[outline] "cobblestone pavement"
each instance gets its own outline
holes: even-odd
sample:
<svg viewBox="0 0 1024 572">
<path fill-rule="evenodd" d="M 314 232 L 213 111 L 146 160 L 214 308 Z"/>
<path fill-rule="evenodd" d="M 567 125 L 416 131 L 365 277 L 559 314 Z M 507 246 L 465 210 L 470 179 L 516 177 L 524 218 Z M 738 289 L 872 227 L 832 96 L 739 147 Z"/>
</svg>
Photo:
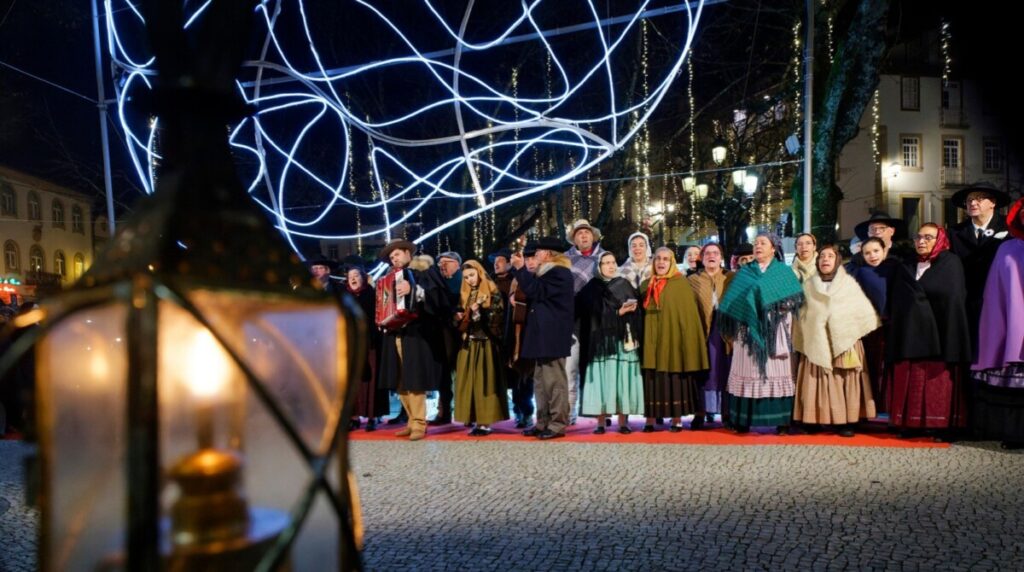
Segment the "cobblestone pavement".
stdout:
<svg viewBox="0 0 1024 572">
<path fill-rule="evenodd" d="M 429 442 L 354 442 L 353 465 L 359 480 L 367 532 L 365 562 L 368 570 L 785 570 L 934 570 L 1024 570 L 1024 494 L 1024 455 L 1002 452 L 990 443 L 957 445 L 949 449 L 905 449 L 768 446 L 764 447 L 485 442 Z M 12 505 L 0 515 L 0 570 L 33 570 L 34 514 L 21 506 L 20 470 L 12 470 L 22 445 L 0 442 L 0 502 Z"/>
</svg>

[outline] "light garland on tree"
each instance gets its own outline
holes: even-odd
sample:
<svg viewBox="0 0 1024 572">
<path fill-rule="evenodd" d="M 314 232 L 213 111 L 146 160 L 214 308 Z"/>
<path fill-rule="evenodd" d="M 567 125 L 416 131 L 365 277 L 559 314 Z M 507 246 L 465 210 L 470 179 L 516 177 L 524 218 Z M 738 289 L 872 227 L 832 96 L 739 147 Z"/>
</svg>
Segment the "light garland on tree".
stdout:
<svg viewBox="0 0 1024 572">
<path fill-rule="evenodd" d="M 951 52 L 951 35 L 950 22 L 943 20 L 940 27 L 941 39 L 941 49 L 943 61 L 943 86 L 948 86 L 950 80 L 952 63 Z"/>
</svg>

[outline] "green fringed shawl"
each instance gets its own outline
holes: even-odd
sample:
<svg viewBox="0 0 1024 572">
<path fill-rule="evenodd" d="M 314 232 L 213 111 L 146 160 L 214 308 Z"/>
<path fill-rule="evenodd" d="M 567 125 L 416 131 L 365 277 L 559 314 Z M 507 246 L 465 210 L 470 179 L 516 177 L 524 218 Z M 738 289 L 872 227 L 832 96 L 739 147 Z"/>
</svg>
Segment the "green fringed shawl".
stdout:
<svg viewBox="0 0 1024 572">
<path fill-rule="evenodd" d="M 776 354 L 776 328 L 788 312 L 797 312 L 804 299 L 801 285 L 790 268 L 774 259 L 763 273 L 755 260 L 743 267 L 735 274 L 719 306 L 722 334 L 734 340 L 741 329 L 745 330 L 744 338 L 750 355 L 757 363 L 761 373 L 765 374 L 768 357 Z"/>
</svg>

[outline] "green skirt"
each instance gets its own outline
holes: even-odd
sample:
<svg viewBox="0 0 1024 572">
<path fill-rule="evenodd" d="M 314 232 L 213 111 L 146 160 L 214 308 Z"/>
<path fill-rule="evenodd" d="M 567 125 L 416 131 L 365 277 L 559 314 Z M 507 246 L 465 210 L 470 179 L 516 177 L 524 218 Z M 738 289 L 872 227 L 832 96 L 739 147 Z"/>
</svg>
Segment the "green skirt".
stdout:
<svg viewBox="0 0 1024 572">
<path fill-rule="evenodd" d="M 596 359 L 587 366 L 586 382 L 583 394 L 582 414 L 587 415 L 614 414 L 644 414 L 644 401 L 643 384 L 637 352 L 625 352 L 620 345 L 617 354 Z"/>
<path fill-rule="evenodd" d="M 794 397 L 762 398 L 745 398 L 728 394 L 728 407 L 730 423 L 735 428 L 747 428 L 755 426 L 775 426 L 790 425 L 793 415 Z"/>
<path fill-rule="evenodd" d="M 505 383 L 498 371 L 498 363 L 492 342 L 488 340 L 470 340 L 459 351 L 456 364 L 455 399 L 454 417 L 458 422 L 488 425 L 509 418 Z"/>
</svg>

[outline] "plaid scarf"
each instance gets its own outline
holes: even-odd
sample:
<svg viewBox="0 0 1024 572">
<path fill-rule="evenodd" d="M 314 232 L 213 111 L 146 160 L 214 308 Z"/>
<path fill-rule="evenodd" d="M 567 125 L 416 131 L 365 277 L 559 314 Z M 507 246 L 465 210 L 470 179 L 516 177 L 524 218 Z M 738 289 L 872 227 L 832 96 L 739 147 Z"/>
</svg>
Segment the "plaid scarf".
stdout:
<svg viewBox="0 0 1024 572">
<path fill-rule="evenodd" d="M 737 271 L 719 306 L 721 320 L 722 334 L 734 339 L 741 329 L 745 332 L 744 338 L 750 355 L 757 363 L 761 374 L 765 374 L 768 357 L 776 354 L 776 329 L 788 312 L 797 312 L 804 299 L 802 288 L 791 269 L 774 259 L 763 273 L 755 260 Z"/>
<path fill-rule="evenodd" d="M 564 254 L 571 260 L 571 271 L 573 276 L 574 294 L 578 293 L 594 277 L 597 264 L 602 254 L 606 252 L 599 244 L 595 244 L 590 255 L 585 257 L 574 245 Z"/>
</svg>

